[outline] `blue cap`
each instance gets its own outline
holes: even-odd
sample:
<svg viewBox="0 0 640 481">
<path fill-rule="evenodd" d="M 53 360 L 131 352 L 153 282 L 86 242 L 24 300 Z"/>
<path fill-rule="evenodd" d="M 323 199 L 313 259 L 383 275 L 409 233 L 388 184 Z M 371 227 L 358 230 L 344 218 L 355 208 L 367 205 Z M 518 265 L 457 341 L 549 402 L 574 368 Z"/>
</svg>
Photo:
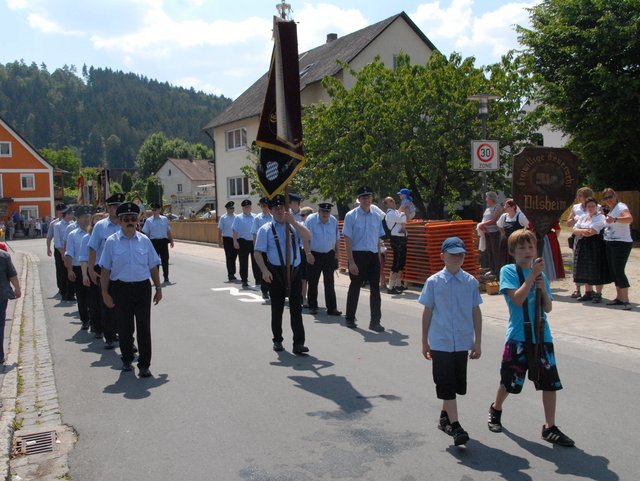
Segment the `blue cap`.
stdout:
<svg viewBox="0 0 640 481">
<path fill-rule="evenodd" d="M 402 188 L 398 193 L 397 191 L 397 195 L 405 195 L 410 196 L 410 190 L 407 188 Z"/>
<path fill-rule="evenodd" d="M 455 254 L 466 253 L 465 245 L 463 240 L 457 237 L 448 237 L 442 244 L 441 248 L 441 252 L 446 253 Z"/>
</svg>

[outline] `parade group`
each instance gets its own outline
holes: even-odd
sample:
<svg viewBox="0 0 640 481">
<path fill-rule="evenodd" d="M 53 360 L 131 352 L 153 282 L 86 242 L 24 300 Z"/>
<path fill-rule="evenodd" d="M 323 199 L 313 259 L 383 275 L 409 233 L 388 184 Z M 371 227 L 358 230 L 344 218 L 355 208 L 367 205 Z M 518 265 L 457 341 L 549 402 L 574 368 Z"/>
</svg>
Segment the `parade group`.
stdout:
<svg viewBox="0 0 640 481">
<path fill-rule="evenodd" d="M 106 212 L 97 212 L 90 206 L 56 205 L 56 217 L 47 229 L 47 254 L 55 257 L 57 285 L 62 302 L 76 301 L 82 329 L 105 341 L 104 349 L 113 349 L 119 343 L 123 371 L 132 371 L 137 352 L 139 377 L 151 377 L 151 304 L 162 301 L 161 265 L 164 284 L 169 282 L 169 246 L 174 247 L 170 225 L 159 204 L 152 204 L 150 214 L 142 216 L 139 206 L 118 193 L 106 199 Z M 227 280 L 249 288 L 249 265 L 251 261 L 253 279 L 270 305 L 273 351 L 285 351 L 282 323 L 287 298 L 290 315 L 293 354 L 304 355 L 308 352 L 302 315 L 304 308 L 317 315 L 319 280 L 323 277 L 326 315 L 339 316 L 334 283 L 340 236 L 338 221 L 331 213 L 332 203 L 319 203 L 315 213 L 311 207 L 301 207 L 302 196 L 291 194 L 260 199 L 261 214 L 253 214 L 250 199 L 241 201 L 242 213 L 236 215 L 234 201 L 225 205 L 226 213 L 218 218 L 219 245 L 225 250 Z M 555 425 L 556 392 L 562 388 L 555 360 L 554 347 L 546 315 L 551 311 L 552 299 L 545 259 L 537 257 L 536 238 L 513 199 L 506 199 L 501 207 L 494 192 L 486 193 L 487 208 L 478 228 L 489 268 L 499 271 L 500 287 L 510 313 L 496 398 L 489 408 L 488 430 L 501 433 L 502 406 L 509 393 L 519 394 L 527 376 L 542 393 L 545 420 L 541 437 L 551 443 L 571 447 L 575 443 Z M 450 237 L 440 245 L 444 268 L 427 279 L 418 300 L 424 307 L 422 319 L 422 349 L 424 357 L 431 362 L 437 397 L 444 402 L 437 427 L 452 437 L 455 445 L 465 445 L 470 438 L 459 422 L 455 395 L 466 394 L 467 360 L 481 357 L 482 320 L 478 279 L 461 269 L 467 249 L 462 239 Z M 370 330 L 383 333 L 380 287 L 384 282 L 382 252 L 387 239 L 393 251 L 393 265 L 386 289 L 389 294 L 401 294 L 405 288 L 401 280 L 407 252 L 407 224 L 416 214 L 409 189 L 398 191 L 399 203 L 391 196 L 384 198 L 385 212 L 373 203 L 373 188 L 364 185 L 357 190 L 357 206 L 345 215 L 342 231 L 350 281 L 346 303 L 345 326 L 355 330 L 358 301 L 362 287 L 369 287 Z M 597 203 L 590 188 L 580 188 L 568 222 L 573 229 L 575 291 L 572 297 L 580 301 L 602 302 L 602 284 L 615 281 L 616 298 L 606 304 L 630 308 L 628 293 L 629 283 L 624 272 L 632 244 L 630 226 L 634 218 L 612 189 L 603 190 L 603 207 Z M 6 311 L 7 300 L 21 296 L 17 274 L 8 254 L 0 248 L 0 315 Z M 536 302 L 541 302 L 542 311 L 538 332 L 531 326 Z"/>
</svg>

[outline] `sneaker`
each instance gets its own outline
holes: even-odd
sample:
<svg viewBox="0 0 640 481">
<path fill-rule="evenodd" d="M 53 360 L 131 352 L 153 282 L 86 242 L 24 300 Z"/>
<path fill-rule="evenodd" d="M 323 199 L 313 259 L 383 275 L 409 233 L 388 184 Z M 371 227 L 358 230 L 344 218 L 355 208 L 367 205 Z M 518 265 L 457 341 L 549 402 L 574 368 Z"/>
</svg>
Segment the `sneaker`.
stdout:
<svg viewBox="0 0 640 481">
<path fill-rule="evenodd" d="M 543 439 L 553 444 L 556 444 L 560 446 L 571 447 L 575 446 L 575 442 L 570 438 L 560 431 L 558 427 L 555 425 L 549 428 L 542 427 L 542 438 Z"/>
<path fill-rule="evenodd" d="M 581 302 L 594 300 L 593 299 L 594 296 L 593 291 L 584 292 L 586 293 L 577 299 L 577 300 Z"/>
<path fill-rule="evenodd" d="M 491 432 L 497 432 L 495 433 L 502 432 L 501 416 L 502 412 L 503 411 L 499 411 L 494 408 L 493 404 L 491 404 L 489 411 L 488 427 Z"/>
<path fill-rule="evenodd" d="M 455 447 L 456 446 L 465 445 L 469 440 L 469 436 L 467 432 L 459 425 L 453 429 L 451 434 L 453 437 Z"/>
<path fill-rule="evenodd" d="M 452 435 L 452 427 L 447 413 L 443 411 L 440 418 L 438 423 L 437 428 L 445 433 L 445 434 Z"/>
</svg>

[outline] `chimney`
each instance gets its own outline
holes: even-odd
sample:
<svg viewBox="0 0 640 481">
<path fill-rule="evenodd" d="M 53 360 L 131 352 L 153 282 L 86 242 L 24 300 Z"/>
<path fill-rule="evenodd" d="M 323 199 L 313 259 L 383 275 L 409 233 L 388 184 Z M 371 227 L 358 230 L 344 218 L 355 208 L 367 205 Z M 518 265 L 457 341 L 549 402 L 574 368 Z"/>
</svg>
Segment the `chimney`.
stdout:
<svg viewBox="0 0 640 481">
<path fill-rule="evenodd" d="M 338 36 L 337 33 L 330 33 L 328 34 L 327 35 L 327 39 L 326 43 L 329 43 L 333 41 L 337 40 Z"/>
</svg>

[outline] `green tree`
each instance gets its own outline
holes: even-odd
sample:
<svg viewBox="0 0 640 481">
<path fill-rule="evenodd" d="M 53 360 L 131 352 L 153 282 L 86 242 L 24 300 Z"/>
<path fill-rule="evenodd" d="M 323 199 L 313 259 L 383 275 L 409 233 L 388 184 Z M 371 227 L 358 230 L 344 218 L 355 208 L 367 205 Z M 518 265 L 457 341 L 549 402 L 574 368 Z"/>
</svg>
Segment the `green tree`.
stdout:
<svg viewBox="0 0 640 481">
<path fill-rule="evenodd" d="M 301 171 L 306 192 L 317 191 L 321 196 L 336 201 L 342 213 L 346 206 L 353 203 L 357 187 L 365 183 L 373 186 L 378 200 L 406 185 L 412 190 L 417 208 L 426 218 L 443 218 L 445 209 L 465 200 L 475 200 L 480 204 L 480 178 L 470 167 L 470 141 L 480 136 L 480 123 L 477 117 L 477 104 L 468 100 L 470 95 L 482 92 L 498 94 L 502 99 L 492 104 L 488 125 L 489 136 L 501 141 L 502 169 L 489 175 L 489 187 L 496 189 L 506 189 L 505 173 L 510 169 L 509 154 L 527 143 L 540 122 L 538 113 L 525 114 L 521 112 L 523 102 L 531 95 L 533 83 L 525 65 L 512 54 L 505 56 L 500 63 L 486 68 L 475 68 L 473 58 L 463 59 L 456 53 L 448 59 L 435 51 L 426 66 L 411 64 L 407 56 L 399 55 L 395 71 L 389 70 L 377 59 L 357 72 L 351 70 L 356 82 L 349 91 L 336 79 L 329 77 L 322 80 L 332 102 L 312 105 L 305 110 L 304 127 L 307 163 Z"/>
<path fill-rule="evenodd" d="M 526 53 L 539 80 L 541 101 L 549 107 L 551 122 L 571 136 L 569 147 L 582 159 L 581 171 L 585 182 L 598 189 L 609 185 L 618 189 L 636 189 L 640 183 L 640 137 L 637 132 L 640 121 L 640 14 L 640 0 L 545 0 L 530 9 L 531 30 L 518 26 L 520 42 L 527 47 Z"/>
<path fill-rule="evenodd" d="M 150 176 L 146 182 L 146 187 L 145 191 L 146 201 L 149 204 L 156 202 L 162 204 L 163 192 L 162 184 L 158 178 L 154 176 Z"/>
<path fill-rule="evenodd" d="M 147 177 L 156 173 L 165 162 L 170 158 L 183 158 L 204 159 L 213 157 L 213 153 L 211 149 L 201 144 L 193 144 L 177 138 L 170 139 L 162 132 L 151 134 L 139 150 L 136 160 L 136 166 L 138 174 L 143 178 Z"/>
<path fill-rule="evenodd" d="M 128 193 L 132 191 L 133 182 L 131 174 L 130 173 L 126 171 L 122 173 L 121 185 L 124 193 Z"/>
<path fill-rule="evenodd" d="M 72 148 L 67 146 L 62 149 L 58 150 L 43 148 L 39 150 L 44 159 L 56 168 L 66 172 L 63 175 L 63 179 L 65 187 L 77 187 L 77 179 L 80 173 L 80 159 L 74 152 Z"/>
</svg>

